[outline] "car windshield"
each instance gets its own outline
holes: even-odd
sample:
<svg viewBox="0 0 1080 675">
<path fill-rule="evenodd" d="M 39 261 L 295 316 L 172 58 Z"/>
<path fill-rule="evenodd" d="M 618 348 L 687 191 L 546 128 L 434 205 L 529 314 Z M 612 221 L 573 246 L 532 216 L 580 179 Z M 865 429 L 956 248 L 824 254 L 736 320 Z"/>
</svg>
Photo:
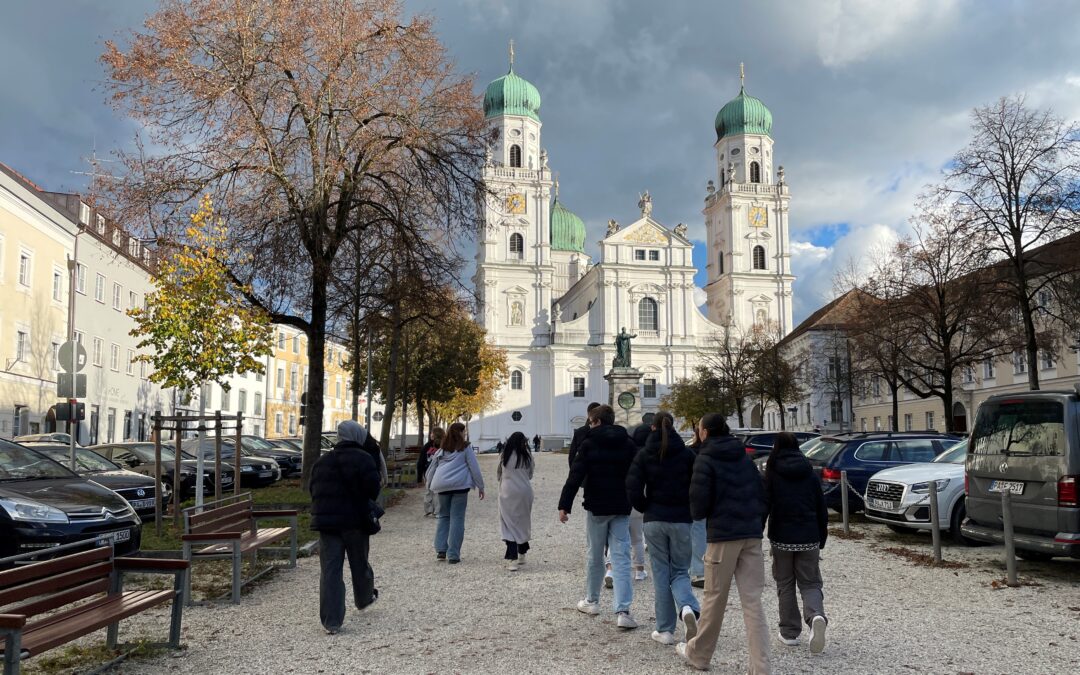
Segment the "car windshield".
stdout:
<svg viewBox="0 0 1080 675">
<path fill-rule="evenodd" d="M 1057 401 L 1041 399 L 1009 399 L 984 403 L 980 406 L 971 438 L 972 452 L 977 455 L 999 454 L 1009 456 L 1053 456 L 1065 454 L 1065 432 L 1064 405 Z"/>
<path fill-rule="evenodd" d="M 823 440 L 819 437 L 815 437 L 800 444 L 800 449 L 805 456 L 807 454 L 823 442 Z"/>
<path fill-rule="evenodd" d="M 270 449 L 274 449 L 276 446 L 264 439 L 256 437 L 242 437 L 243 448 L 253 450 Z"/>
<path fill-rule="evenodd" d="M 119 470 L 121 467 L 92 451 L 82 448 L 76 448 L 76 464 L 78 472 L 87 472 L 94 473 Z M 65 466 L 69 466 L 70 456 L 70 449 L 65 446 L 46 446 L 34 448 Z"/>
<path fill-rule="evenodd" d="M 43 454 L 28 448 L 4 441 L 0 441 L 0 481 L 8 481 L 53 478 L 68 478 L 76 475 Z"/>
<path fill-rule="evenodd" d="M 968 446 L 968 442 L 965 440 L 954 445 L 937 456 L 933 461 L 935 463 L 943 463 L 964 464 L 966 458 Z"/>
<path fill-rule="evenodd" d="M 832 439 L 824 439 L 816 446 L 806 453 L 807 458 L 818 461 L 827 462 L 833 458 L 840 450 L 845 445 L 844 441 Z"/>
</svg>

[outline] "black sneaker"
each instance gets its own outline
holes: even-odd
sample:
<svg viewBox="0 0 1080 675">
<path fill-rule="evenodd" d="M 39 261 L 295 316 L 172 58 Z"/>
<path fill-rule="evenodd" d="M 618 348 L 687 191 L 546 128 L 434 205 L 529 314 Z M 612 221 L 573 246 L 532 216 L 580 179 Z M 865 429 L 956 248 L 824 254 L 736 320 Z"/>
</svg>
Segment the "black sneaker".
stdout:
<svg viewBox="0 0 1080 675">
<path fill-rule="evenodd" d="M 460 559 L 449 559 L 448 562 L 450 564 L 457 564 L 461 562 Z"/>
<path fill-rule="evenodd" d="M 370 607 L 377 601 L 379 597 L 379 593 L 378 589 L 372 589 L 372 598 L 370 602 L 363 606 L 356 608 L 361 611 Z"/>
<path fill-rule="evenodd" d="M 446 561 L 447 557 L 446 552 L 438 552 L 437 555 L 437 561 Z"/>
</svg>

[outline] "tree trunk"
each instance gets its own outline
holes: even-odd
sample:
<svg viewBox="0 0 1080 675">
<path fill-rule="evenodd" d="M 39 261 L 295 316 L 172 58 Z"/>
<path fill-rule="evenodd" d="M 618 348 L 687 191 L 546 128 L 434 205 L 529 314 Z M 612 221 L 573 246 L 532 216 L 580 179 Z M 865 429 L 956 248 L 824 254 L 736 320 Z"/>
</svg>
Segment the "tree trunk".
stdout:
<svg viewBox="0 0 1080 675">
<path fill-rule="evenodd" d="M 351 325 L 352 351 L 351 357 L 352 363 L 351 381 L 352 385 L 351 408 L 351 418 L 354 422 L 359 420 L 359 399 L 361 387 L 360 366 L 360 333 L 359 326 L 360 310 L 359 293 L 354 302 Z"/>
<path fill-rule="evenodd" d="M 425 443 L 425 413 L 423 399 L 419 391 L 415 395 L 416 409 L 415 413 L 416 413 L 418 424 L 417 446 L 422 448 Z"/>
<path fill-rule="evenodd" d="M 1029 389 L 1033 391 L 1040 389 L 1039 375 L 1038 348 L 1034 323 L 1030 305 L 1025 298 L 1021 304 L 1021 308 L 1026 336 L 1026 341 L 1025 346 L 1028 369 L 1028 375 Z"/>
<path fill-rule="evenodd" d="M 782 401 L 778 400 L 777 403 L 779 409 L 780 425 L 781 431 L 786 431 L 786 412 L 783 405 Z"/>
<path fill-rule="evenodd" d="M 896 432 L 899 431 L 899 401 L 898 399 L 899 385 L 896 379 L 888 382 L 890 389 L 892 408 L 892 431 Z"/>
<path fill-rule="evenodd" d="M 309 364 L 304 439 L 303 464 L 301 480 L 303 490 L 308 490 L 310 478 L 311 468 L 321 455 L 321 447 L 322 421 L 324 408 L 323 383 L 325 376 L 325 332 L 328 300 L 327 291 L 329 280 L 328 270 L 321 261 L 314 261 L 312 278 L 311 309 L 310 328 L 307 335 L 308 341 L 307 355 Z"/>
<path fill-rule="evenodd" d="M 397 373 L 400 357 L 400 347 L 402 328 L 398 315 L 398 309 L 396 305 L 392 317 L 392 326 L 389 356 L 389 363 L 387 371 L 387 382 L 386 391 L 382 392 L 384 397 L 384 417 L 382 421 L 382 431 L 380 437 L 380 444 L 384 450 L 388 448 L 391 434 L 397 393 L 398 378 Z"/>
<path fill-rule="evenodd" d="M 745 398 L 736 398 L 737 413 L 738 423 L 740 428 L 746 428 L 744 420 L 744 409 Z"/>
<path fill-rule="evenodd" d="M 945 432 L 949 433 L 954 431 L 953 404 L 954 397 L 951 386 L 944 386 L 940 398 L 943 404 L 944 409 L 945 427 Z"/>
</svg>

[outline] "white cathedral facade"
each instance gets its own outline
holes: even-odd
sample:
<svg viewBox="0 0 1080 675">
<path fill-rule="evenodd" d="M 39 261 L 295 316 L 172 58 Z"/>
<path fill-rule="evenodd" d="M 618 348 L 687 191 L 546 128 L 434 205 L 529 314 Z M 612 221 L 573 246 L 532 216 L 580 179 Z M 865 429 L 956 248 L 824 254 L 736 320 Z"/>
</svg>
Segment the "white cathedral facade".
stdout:
<svg viewBox="0 0 1080 675">
<path fill-rule="evenodd" d="M 583 423 L 588 402 L 609 402 L 606 374 L 612 369 L 616 335 L 624 328 L 632 334 L 632 366 L 642 371 L 641 408 L 656 411 L 669 387 L 679 379 L 692 377 L 703 352 L 732 331 L 748 332 L 757 324 L 786 335 L 792 329 L 792 289 L 788 228 L 788 192 L 781 167 L 774 168 L 771 114 L 762 102 L 742 91 L 716 115 L 717 179 L 709 182 L 704 208 L 707 248 L 707 316 L 694 303 L 696 270 L 684 224 L 669 228 L 653 216 L 649 193 L 639 196 L 640 218 L 622 227 L 612 219 L 604 230 L 588 232 L 583 221 L 562 204 L 542 141 L 539 91 L 514 72 L 512 63 L 509 73 L 488 85 L 484 100 L 485 118 L 498 134 L 483 171 L 485 182 L 495 195 L 487 202 L 484 232 L 479 234 L 474 281 L 480 301 L 477 318 L 493 344 L 507 351 L 510 371 L 496 407 L 470 421 L 472 444 L 485 448 L 517 431 L 554 441 L 568 438 Z M 599 257 L 595 261 L 585 252 L 586 241 L 598 239 Z"/>
</svg>

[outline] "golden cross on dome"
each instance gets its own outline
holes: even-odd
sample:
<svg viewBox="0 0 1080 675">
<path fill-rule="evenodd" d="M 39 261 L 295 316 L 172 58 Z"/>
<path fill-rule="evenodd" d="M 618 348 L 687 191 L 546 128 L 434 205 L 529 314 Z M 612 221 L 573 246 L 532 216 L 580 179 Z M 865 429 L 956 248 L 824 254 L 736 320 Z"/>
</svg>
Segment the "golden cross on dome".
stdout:
<svg viewBox="0 0 1080 675">
<path fill-rule="evenodd" d="M 512 38 L 509 42 L 509 55 L 510 67 L 512 70 L 514 63 L 514 55 L 515 57 L 514 48 L 514 41 Z"/>
<path fill-rule="evenodd" d="M 743 88 L 745 83 L 745 78 L 744 63 L 740 61 L 740 88 Z"/>
</svg>

